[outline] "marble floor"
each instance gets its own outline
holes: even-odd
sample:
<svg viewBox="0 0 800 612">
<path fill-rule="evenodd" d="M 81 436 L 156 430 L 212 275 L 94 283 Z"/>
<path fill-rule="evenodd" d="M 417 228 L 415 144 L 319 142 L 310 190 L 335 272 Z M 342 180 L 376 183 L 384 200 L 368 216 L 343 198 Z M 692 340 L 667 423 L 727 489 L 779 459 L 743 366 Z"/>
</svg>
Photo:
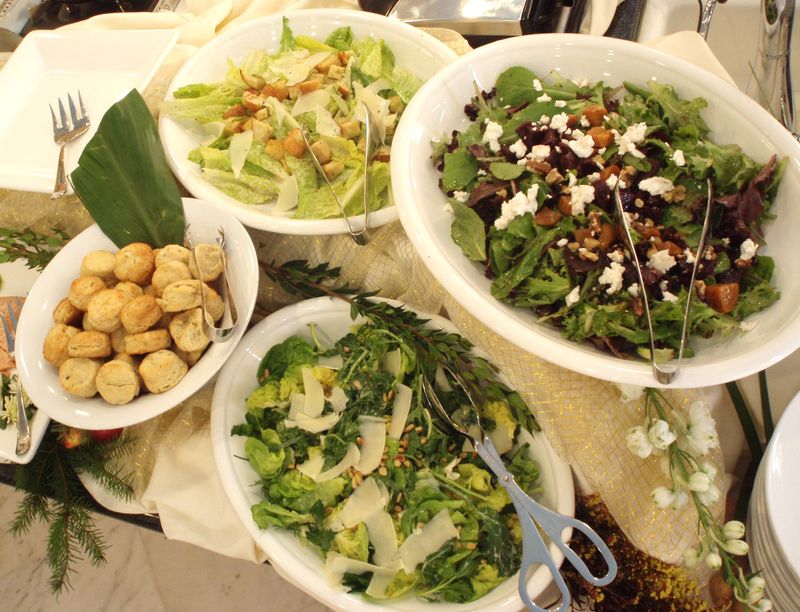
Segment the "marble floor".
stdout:
<svg viewBox="0 0 800 612">
<path fill-rule="evenodd" d="M 9 487 L 0 484 L 0 612 L 24 611 L 29 612 L 159 612 L 275 610 L 282 612 L 323 612 L 326 608 L 284 581 L 268 566 L 228 558 L 185 543 L 167 540 L 163 535 L 96 514 L 96 524 L 112 547 L 106 552 L 107 564 L 103 567 L 93 567 L 87 562 L 80 563 L 72 581 L 73 589 L 56 598 L 50 592 L 48 584 L 50 573 L 46 561 L 46 528 L 39 523 L 25 536 L 16 539 L 6 531 L 22 496 Z"/>
</svg>

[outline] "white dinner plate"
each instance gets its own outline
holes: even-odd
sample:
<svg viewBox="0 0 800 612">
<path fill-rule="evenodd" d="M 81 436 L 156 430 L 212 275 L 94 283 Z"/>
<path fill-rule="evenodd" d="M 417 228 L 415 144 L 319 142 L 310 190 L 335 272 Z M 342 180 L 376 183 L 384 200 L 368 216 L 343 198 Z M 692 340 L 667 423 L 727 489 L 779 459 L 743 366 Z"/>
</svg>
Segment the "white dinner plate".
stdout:
<svg viewBox="0 0 800 612">
<path fill-rule="evenodd" d="M 22 383 L 35 405 L 54 420 L 66 425 L 86 430 L 111 429 L 132 425 L 157 416 L 179 404 L 210 381 L 233 351 L 243 335 L 254 308 L 258 285 L 258 264 L 254 246 L 244 227 L 231 215 L 215 210 L 206 202 L 185 197 L 183 201 L 187 224 L 191 223 L 193 239 L 198 243 L 214 243 L 219 226 L 223 228 L 228 247 L 227 251 L 229 280 L 240 323 L 227 342 L 211 344 L 178 384 L 164 393 L 143 393 L 125 405 L 111 405 L 98 396 L 86 399 L 68 394 L 59 384 L 59 370 L 43 359 L 43 341 L 53 325 L 52 313 L 55 307 L 68 293 L 71 282 L 78 277 L 83 256 L 95 250 L 108 250 L 116 253 L 118 249 L 97 225 L 93 225 L 67 243 L 44 270 L 29 294 L 19 319 L 16 357 Z"/>
<path fill-rule="evenodd" d="M 166 100 L 171 100 L 174 89 L 193 83 L 216 83 L 224 80 L 230 61 L 239 66 L 252 50 L 259 49 L 274 52 L 278 47 L 282 32 L 282 19 L 286 17 L 294 34 L 308 35 L 323 41 L 329 33 L 340 27 L 349 26 L 356 39 L 371 37 L 384 40 L 395 56 L 396 64 L 422 79 L 428 79 L 439 69 L 456 58 L 455 52 L 434 37 L 411 26 L 373 13 L 334 9 L 313 9 L 275 15 L 251 21 L 214 38 L 193 55 L 179 70 L 169 88 Z M 207 134 L 161 114 L 159 121 L 159 130 L 169 165 L 181 183 L 194 195 L 231 212 L 247 226 L 278 233 L 290 234 L 323 235 L 347 233 L 347 223 L 342 219 L 294 219 L 287 213 L 275 214 L 273 204 L 246 205 L 227 195 L 203 179 L 200 167 L 187 159 L 188 154 L 207 139 Z M 369 215 L 369 224 L 373 228 L 397 219 L 396 206 L 387 206 Z M 352 218 L 353 225 L 361 222 L 361 216 Z"/>
<path fill-rule="evenodd" d="M 800 145 L 775 119 L 751 99 L 720 78 L 676 57 L 628 41 L 572 34 L 539 34 L 502 40 L 477 49 L 442 69 L 418 91 L 401 118 L 393 145 L 392 177 L 398 214 L 406 232 L 427 267 L 450 294 L 484 324 L 517 346 L 557 365 L 599 379 L 642 386 L 663 386 L 652 377 L 650 364 L 643 360 L 621 359 L 590 346 L 565 339 L 555 327 L 538 323 L 536 314 L 529 309 L 515 308 L 493 298 L 483 265 L 468 260 L 450 238 L 452 215 L 445 210 L 446 196 L 439 188 L 440 174 L 431 162 L 432 141 L 450 137 L 452 130 L 464 130 L 470 123 L 463 110 L 474 94 L 474 84 L 487 91 L 492 89 L 499 74 L 509 67 L 522 65 L 545 77 L 555 70 L 568 79 L 602 81 L 610 87 L 627 81 L 643 85 L 649 79 L 672 84 L 683 98 L 705 97 L 709 104 L 703 114 L 715 143 L 738 143 L 745 153 L 765 164 L 773 153 L 788 159 L 786 170 L 770 212 L 778 219 L 765 222 L 765 245 L 758 251 L 775 259 L 773 282 L 782 295 L 775 304 L 747 319 L 755 324 L 753 331 L 705 339 L 691 338 L 695 356 L 684 360 L 673 386 L 683 388 L 704 387 L 739 379 L 773 365 L 800 347 L 800 275 L 796 274 L 800 251 L 797 229 L 800 225 L 800 206 L 795 205 L 800 191 Z"/>
<path fill-rule="evenodd" d="M 351 318 L 349 304 L 339 299 L 322 297 L 304 301 L 277 311 L 260 322 L 245 336 L 218 376 L 212 401 L 211 432 L 215 459 L 225 491 L 238 516 L 256 542 L 267 554 L 273 567 L 282 577 L 333 609 L 343 611 L 399 610 L 409 612 L 463 612 L 481 610 L 512 612 L 523 608 L 517 590 L 517 576 L 511 577 L 483 598 L 466 604 L 427 603 L 412 596 L 381 602 L 371 602 L 356 594 L 350 594 L 328 583 L 324 574 L 324 561 L 288 531 L 277 529 L 261 530 L 252 519 L 251 507 L 263 499 L 259 491 L 258 478 L 245 458 L 244 436 L 231 436 L 231 427 L 245 421 L 245 399 L 257 385 L 256 374 L 260 362 L 269 348 L 291 336 L 298 335 L 312 341 L 308 325 L 314 323 L 316 336 L 323 345 L 330 346 L 349 331 L 354 322 Z M 574 516 L 574 488 L 570 467 L 557 456 L 542 433 L 537 433 L 532 444 L 532 456 L 539 463 L 544 491 L 540 503 L 565 515 Z M 542 564 L 531 573 L 528 583 L 529 592 L 534 599 L 551 581 L 549 570 Z M 438 316 L 424 314 L 435 327 L 458 333 L 452 323 Z M 548 548 L 558 566 L 563 560 L 563 555 L 553 543 Z M 569 541 L 572 531 L 570 527 L 563 533 L 564 541 Z"/>
<path fill-rule="evenodd" d="M 74 169 L 84 146 L 88 143 L 108 108 L 135 88 L 142 93 L 176 42 L 178 34 L 173 30 L 58 31 L 35 31 L 27 35 L 0 73 L 0 187 L 31 192 L 50 192 L 54 187 L 59 148 L 54 141 L 49 104 L 58 113 L 58 98 L 63 99 L 68 117 L 67 94 L 71 94 L 77 107 L 79 90 L 92 125 L 88 131 L 65 148 L 65 167 L 68 174 Z"/>
</svg>

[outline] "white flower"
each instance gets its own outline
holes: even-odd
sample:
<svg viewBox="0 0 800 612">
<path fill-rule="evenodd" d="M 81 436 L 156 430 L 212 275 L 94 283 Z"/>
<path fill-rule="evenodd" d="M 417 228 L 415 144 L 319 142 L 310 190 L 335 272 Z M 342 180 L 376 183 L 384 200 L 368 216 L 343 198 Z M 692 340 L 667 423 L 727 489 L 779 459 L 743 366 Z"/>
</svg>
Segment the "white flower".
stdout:
<svg viewBox="0 0 800 612">
<path fill-rule="evenodd" d="M 716 478 L 717 474 L 717 470 L 711 463 L 703 461 L 700 465 L 700 471 L 704 472 L 710 477 L 712 481 Z"/>
<path fill-rule="evenodd" d="M 683 555 L 685 565 L 690 568 L 695 566 L 701 559 L 701 552 L 696 549 L 692 548 L 688 548 Z"/>
<path fill-rule="evenodd" d="M 720 490 L 716 486 L 712 485 L 707 491 L 701 492 L 697 492 L 698 497 L 701 502 L 705 505 L 710 505 L 716 502 L 720 497 Z"/>
<path fill-rule="evenodd" d="M 719 446 L 719 441 L 714 420 L 710 413 L 708 405 L 705 401 L 699 400 L 692 403 L 689 408 L 688 423 L 686 429 L 686 441 L 691 451 L 698 455 L 706 455 L 710 450 Z"/>
<path fill-rule="evenodd" d="M 768 599 L 763 599 L 758 603 L 757 608 L 758 612 L 769 612 L 773 609 L 772 602 Z"/>
<path fill-rule="evenodd" d="M 648 431 L 648 436 L 653 446 L 660 450 L 664 450 L 677 439 L 676 435 L 670 428 L 669 423 L 660 419 L 655 421 Z"/>
<path fill-rule="evenodd" d="M 732 520 L 725 523 L 722 528 L 724 536 L 728 539 L 741 539 L 745 533 L 745 525 L 740 521 Z M 763 581 L 763 578 L 755 577 L 762 581 Z"/>
<path fill-rule="evenodd" d="M 742 540 L 735 539 L 733 540 L 729 540 L 722 544 L 722 548 L 731 554 L 739 556 L 746 555 L 749 550 L 748 544 Z"/>
<path fill-rule="evenodd" d="M 687 485 L 690 491 L 703 492 L 708 491 L 712 485 L 712 481 L 708 474 L 701 471 L 698 471 L 690 475 Z"/>
<path fill-rule="evenodd" d="M 662 486 L 663 487 L 658 487 L 651 492 L 651 498 L 654 504 L 659 508 L 668 508 L 674 501 L 676 496 L 674 491 Z"/>
<path fill-rule="evenodd" d="M 764 587 L 758 586 L 750 587 L 747 593 L 747 603 L 753 605 L 757 604 L 764 596 Z"/>
<path fill-rule="evenodd" d="M 714 571 L 718 570 L 721 566 L 722 562 L 720 555 L 714 551 L 708 553 L 705 558 L 705 562 L 708 568 Z"/>
<path fill-rule="evenodd" d="M 670 506 L 674 509 L 680 509 L 684 507 L 688 504 L 689 498 L 688 494 L 682 490 L 675 490 L 675 498 Z"/>
<path fill-rule="evenodd" d="M 641 398 L 644 392 L 644 387 L 635 385 L 618 383 L 617 385 L 622 395 L 621 400 L 626 403 L 635 401 Z"/>
<path fill-rule="evenodd" d="M 759 589 L 764 590 L 766 586 L 766 582 L 764 578 L 758 575 L 756 575 L 749 579 L 747 583 L 750 590 Z"/>
<path fill-rule="evenodd" d="M 653 452 L 653 446 L 651 443 L 646 431 L 643 426 L 637 426 L 628 430 L 626 437 L 626 442 L 629 449 L 635 454 L 641 458 L 646 458 Z"/>
</svg>

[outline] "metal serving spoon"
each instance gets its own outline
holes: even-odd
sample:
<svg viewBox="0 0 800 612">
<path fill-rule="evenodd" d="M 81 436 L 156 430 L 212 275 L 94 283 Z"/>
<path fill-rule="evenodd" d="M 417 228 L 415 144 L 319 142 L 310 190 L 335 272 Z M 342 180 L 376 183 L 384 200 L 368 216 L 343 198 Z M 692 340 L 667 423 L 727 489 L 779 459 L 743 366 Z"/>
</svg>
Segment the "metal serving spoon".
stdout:
<svg viewBox="0 0 800 612">
<path fill-rule="evenodd" d="M 571 594 L 552 557 L 540 531 L 547 535 L 585 580 L 595 586 L 607 585 L 616 578 L 617 564 L 608 547 L 594 530 L 585 523 L 574 518 L 559 514 L 543 506 L 531 498 L 516 482 L 513 475 L 507 468 L 488 435 L 481 425 L 479 410 L 472 394 L 462 377 L 446 366 L 441 366 L 443 370 L 464 392 L 470 404 L 469 416 L 471 423 L 464 423 L 447 413 L 428 379 L 422 377 L 422 391 L 428 402 L 445 422 L 456 432 L 471 442 L 475 450 L 508 493 L 520 520 L 523 547 L 518 586 L 519 595 L 527 608 L 535 612 L 546 612 L 545 608 L 538 607 L 530 598 L 527 587 L 528 574 L 532 567 L 541 563 L 548 568 L 562 596 L 559 612 L 565 612 L 571 608 Z M 563 531 L 570 527 L 579 530 L 594 544 L 606 563 L 608 570 L 604 576 L 596 577 L 572 549 L 562 541 Z M 469 432 L 471 425 L 477 425 L 481 438 L 477 438 Z"/>
</svg>

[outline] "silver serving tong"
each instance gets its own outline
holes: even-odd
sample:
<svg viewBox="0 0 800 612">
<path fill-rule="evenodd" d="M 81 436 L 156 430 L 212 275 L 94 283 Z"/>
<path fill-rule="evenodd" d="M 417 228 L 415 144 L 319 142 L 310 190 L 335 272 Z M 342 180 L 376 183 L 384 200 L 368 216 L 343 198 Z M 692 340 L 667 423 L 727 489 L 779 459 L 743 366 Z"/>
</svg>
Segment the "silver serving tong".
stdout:
<svg viewBox="0 0 800 612">
<path fill-rule="evenodd" d="M 362 104 L 364 115 L 365 136 L 364 183 L 363 197 L 364 215 L 364 230 L 365 234 L 369 229 L 369 214 L 370 210 L 369 199 L 369 190 L 371 182 L 370 167 L 370 163 L 375 151 L 375 146 L 383 143 L 375 128 L 374 121 L 372 114 L 366 104 Z"/>
<path fill-rule="evenodd" d="M 344 207 L 341 202 L 325 172 L 322 165 L 312 149 L 305 130 L 302 126 L 298 126 L 306 149 L 318 173 L 323 179 L 329 188 L 344 220 L 347 226 L 349 233 L 356 244 L 360 246 L 364 246 L 368 243 L 367 228 L 365 227 L 357 231 L 353 228 L 352 224 L 345 211 Z"/>
<path fill-rule="evenodd" d="M 203 326 L 203 331 L 212 342 L 219 343 L 227 342 L 232 336 L 238 324 L 238 314 L 228 280 L 226 249 L 224 230 L 220 225 L 216 241 L 220 249 L 223 262 L 223 267 L 222 271 L 215 281 L 215 289 L 222 299 L 225 308 L 221 322 L 221 326 L 217 327 L 207 308 L 205 291 L 202 290 L 202 280 L 201 281 L 201 303 Z M 203 276 L 199 260 L 196 256 L 195 251 L 196 247 L 193 243 L 190 231 L 190 225 L 187 224 L 184 234 L 184 246 L 191 251 L 191 256 L 198 268 L 198 275 L 201 280 Z"/>
<path fill-rule="evenodd" d="M 654 378 L 661 384 L 670 384 L 678 374 L 687 341 L 688 323 L 690 309 L 697 269 L 704 252 L 710 219 L 710 213 L 713 197 L 713 186 L 709 177 L 707 183 L 707 200 L 703 225 L 692 270 L 682 324 L 678 357 L 674 364 L 659 364 L 656 359 L 655 335 L 648 297 L 641 269 L 641 264 L 633 244 L 629 220 L 623 208 L 619 192 L 620 180 L 616 182 L 614 190 L 615 207 L 618 219 L 625 232 L 625 238 L 635 266 L 641 294 L 648 328 L 649 338 L 651 368 Z"/>
<path fill-rule="evenodd" d="M 559 612 L 565 612 L 571 608 L 571 594 L 540 532 L 544 532 L 585 580 L 595 586 L 607 586 L 617 575 L 617 564 L 608 547 L 594 530 L 585 523 L 573 517 L 565 516 L 548 509 L 531 498 L 515 481 L 513 474 L 508 470 L 481 423 L 479 410 L 472 394 L 463 378 L 442 364 L 443 370 L 464 392 L 470 404 L 468 416 L 472 419 L 472 423 L 466 424 L 460 422 L 447 413 L 428 379 L 422 377 L 422 390 L 428 402 L 453 430 L 471 442 L 475 450 L 508 493 L 520 520 L 523 547 L 518 586 L 519 595 L 528 609 L 537 612 L 547 612 L 532 601 L 527 591 L 527 580 L 530 569 L 537 564 L 543 563 L 547 566 L 562 596 Z M 595 577 L 582 559 L 561 539 L 564 530 L 571 527 L 580 531 L 591 540 L 607 564 L 608 572 L 602 577 Z M 472 425 L 477 425 L 481 438 L 476 438 L 470 431 Z"/>
</svg>

